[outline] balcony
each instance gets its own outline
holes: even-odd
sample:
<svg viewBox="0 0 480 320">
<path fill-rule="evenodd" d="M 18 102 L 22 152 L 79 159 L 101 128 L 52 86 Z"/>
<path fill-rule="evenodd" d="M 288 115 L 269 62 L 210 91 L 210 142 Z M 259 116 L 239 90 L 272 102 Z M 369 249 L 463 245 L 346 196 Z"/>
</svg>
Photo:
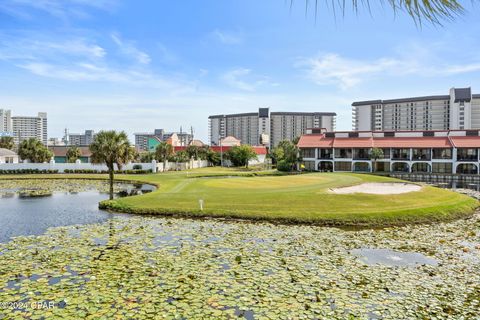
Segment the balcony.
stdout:
<svg viewBox="0 0 480 320">
<path fill-rule="evenodd" d="M 430 149 L 413 149 L 412 152 L 412 160 L 415 161 L 430 161 L 431 159 L 431 154 Z"/>
<path fill-rule="evenodd" d="M 354 149 L 353 152 L 353 159 L 356 160 L 370 160 L 370 149 L 366 148 L 363 148 L 359 149 Z"/>
<path fill-rule="evenodd" d="M 457 161 L 466 161 L 477 162 L 478 160 L 478 153 L 477 149 L 458 149 L 457 152 Z"/>
</svg>

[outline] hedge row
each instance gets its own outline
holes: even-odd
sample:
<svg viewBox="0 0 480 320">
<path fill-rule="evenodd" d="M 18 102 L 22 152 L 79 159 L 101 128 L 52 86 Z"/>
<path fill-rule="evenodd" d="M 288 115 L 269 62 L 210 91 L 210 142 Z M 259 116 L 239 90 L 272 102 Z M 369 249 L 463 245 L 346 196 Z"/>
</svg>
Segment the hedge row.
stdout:
<svg viewBox="0 0 480 320">
<path fill-rule="evenodd" d="M 0 170 L 0 175 L 11 174 L 54 174 L 58 173 L 58 170 L 52 170 L 42 169 L 44 170 L 36 169 L 14 169 L 12 170 Z"/>
<path fill-rule="evenodd" d="M 79 169 L 73 170 L 67 169 L 63 171 L 65 172 L 63 173 L 73 173 L 92 174 L 108 174 L 108 171 L 104 170 L 83 169 Z M 153 171 L 150 169 L 148 170 L 135 170 L 115 171 L 115 174 L 143 174 L 150 173 Z"/>
<path fill-rule="evenodd" d="M 56 174 L 60 172 L 57 170 L 52 170 L 42 169 L 44 170 L 36 169 L 13 169 L 11 170 L 0 170 L 0 175 L 17 174 Z M 101 170 L 103 171 L 90 169 L 76 170 L 66 169 L 63 173 L 92 174 L 107 174 L 109 171 Z M 149 170 L 135 170 L 115 171 L 116 174 L 145 174 L 153 172 L 150 168 Z"/>
</svg>

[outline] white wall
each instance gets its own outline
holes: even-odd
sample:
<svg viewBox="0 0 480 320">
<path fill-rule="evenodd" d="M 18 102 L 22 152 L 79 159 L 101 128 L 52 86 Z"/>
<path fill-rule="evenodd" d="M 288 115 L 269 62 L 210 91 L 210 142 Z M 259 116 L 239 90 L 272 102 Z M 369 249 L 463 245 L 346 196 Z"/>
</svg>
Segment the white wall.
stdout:
<svg viewBox="0 0 480 320">
<path fill-rule="evenodd" d="M 19 163 L 19 156 L 17 155 L 13 155 L 15 156 L 0 156 L 0 164 L 2 164 L 6 163 L 7 159 L 8 158 L 10 162 L 12 158 L 13 159 L 13 163 Z"/>
<path fill-rule="evenodd" d="M 166 170 L 164 170 L 164 164 L 162 163 L 158 163 L 156 164 L 156 168 L 157 172 L 172 171 L 178 171 L 208 167 L 208 161 L 204 160 L 191 160 L 191 161 L 183 163 L 168 162 L 167 160 L 166 165 Z"/>
<path fill-rule="evenodd" d="M 109 169 L 104 165 L 100 165 L 88 163 L 54 163 L 53 161 L 50 163 L 11 163 L 7 164 L 1 163 L 0 166 L 0 170 L 18 170 L 27 169 L 50 170 L 58 170 L 59 173 L 64 173 L 65 170 L 91 170 L 104 171 Z M 133 165 L 142 165 L 142 170 L 156 169 L 157 164 L 152 162 L 153 163 L 132 163 L 122 166 L 122 170 L 133 170 Z M 115 166 L 116 170 L 118 168 Z"/>
</svg>

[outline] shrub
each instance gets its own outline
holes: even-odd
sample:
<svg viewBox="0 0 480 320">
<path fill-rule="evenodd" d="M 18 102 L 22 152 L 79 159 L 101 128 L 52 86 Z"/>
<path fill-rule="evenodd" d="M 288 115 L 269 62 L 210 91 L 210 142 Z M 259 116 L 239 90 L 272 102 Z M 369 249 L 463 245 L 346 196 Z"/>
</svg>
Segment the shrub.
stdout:
<svg viewBox="0 0 480 320">
<path fill-rule="evenodd" d="M 142 165 L 140 164 L 134 164 L 133 166 L 133 170 L 139 170 L 143 169 Z"/>
<path fill-rule="evenodd" d="M 291 164 L 284 160 L 281 160 L 277 162 L 277 169 L 278 171 L 282 171 L 286 172 L 291 171 Z"/>
</svg>

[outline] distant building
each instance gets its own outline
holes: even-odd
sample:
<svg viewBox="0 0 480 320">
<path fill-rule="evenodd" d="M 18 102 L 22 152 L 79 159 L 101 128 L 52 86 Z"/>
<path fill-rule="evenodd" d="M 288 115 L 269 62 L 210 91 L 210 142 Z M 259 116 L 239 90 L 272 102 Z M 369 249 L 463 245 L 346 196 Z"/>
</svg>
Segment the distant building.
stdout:
<svg viewBox="0 0 480 320">
<path fill-rule="evenodd" d="M 164 129 L 155 129 L 153 133 L 134 133 L 135 137 L 135 147 L 138 152 L 155 151 L 156 146 L 162 142 L 167 142 L 173 146 L 188 146 L 193 139 L 193 135 L 188 133 L 182 132 L 165 132 Z"/>
<path fill-rule="evenodd" d="M 95 137 L 95 134 L 93 130 L 85 130 L 84 134 L 80 134 L 72 133 L 68 134 L 68 144 L 71 145 L 82 146 L 86 146 L 90 145 L 93 141 Z"/>
<path fill-rule="evenodd" d="M 12 128 L 11 111 L 9 110 L 0 109 L 0 134 L 4 135 L 8 135 L 12 134 L 13 129 Z"/>
<path fill-rule="evenodd" d="M 311 129 L 299 139 L 298 146 L 306 169 L 319 171 L 394 172 L 441 173 L 450 174 L 478 174 L 480 166 L 480 139 L 479 130 L 459 130 L 419 131 L 396 131 L 325 132 L 319 129 Z M 374 147 L 383 150 L 383 156 L 374 162 L 371 158 L 371 152 Z"/>
<path fill-rule="evenodd" d="M 0 148 L 0 164 L 7 163 L 19 163 L 19 156 L 15 152 L 4 148 Z"/>
<path fill-rule="evenodd" d="M 220 139 L 219 145 L 222 146 L 240 146 L 241 144 L 241 140 L 237 139 L 236 138 L 232 136 L 229 136 L 222 139 Z"/>
<path fill-rule="evenodd" d="M 67 163 L 68 161 L 67 156 L 66 156 L 68 149 L 72 146 L 67 146 L 63 145 L 65 146 L 50 146 L 48 147 L 50 151 L 52 151 L 54 155 L 54 159 L 56 163 Z M 91 161 L 91 156 L 92 154 L 88 146 L 77 146 L 80 150 L 81 155 L 79 159 L 82 163 L 90 163 Z"/>
<path fill-rule="evenodd" d="M 222 115 L 214 115 L 209 117 L 209 130 L 210 144 L 219 146 L 220 140 L 228 136 L 232 136 L 242 141 L 243 144 L 256 145 L 261 145 L 275 147 L 281 140 L 292 140 L 304 134 L 307 128 L 325 128 L 329 131 L 335 130 L 336 122 L 336 113 L 314 112 L 269 112 L 269 108 L 259 108 L 259 112 Z"/>
<path fill-rule="evenodd" d="M 63 139 L 55 138 L 49 138 L 47 142 L 47 146 L 65 146 L 66 144 L 64 140 Z"/>
<path fill-rule="evenodd" d="M 441 95 L 382 100 L 359 101 L 352 103 L 352 127 L 354 131 L 404 131 L 427 130 L 449 130 L 480 129 L 480 94 L 472 94 L 471 88 L 451 88 L 448 95 Z"/>
<path fill-rule="evenodd" d="M 0 136 L 13 136 L 17 145 L 24 140 L 31 138 L 36 138 L 44 144 L 47 145 L 48 136 L 47 129 L 47 113 L 41 112 L 36 116 L 11 116 L 11 110 L 0 109 Z"/>
</svg>

